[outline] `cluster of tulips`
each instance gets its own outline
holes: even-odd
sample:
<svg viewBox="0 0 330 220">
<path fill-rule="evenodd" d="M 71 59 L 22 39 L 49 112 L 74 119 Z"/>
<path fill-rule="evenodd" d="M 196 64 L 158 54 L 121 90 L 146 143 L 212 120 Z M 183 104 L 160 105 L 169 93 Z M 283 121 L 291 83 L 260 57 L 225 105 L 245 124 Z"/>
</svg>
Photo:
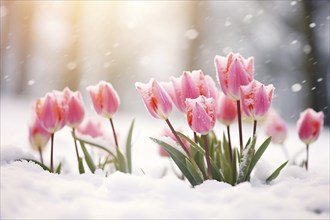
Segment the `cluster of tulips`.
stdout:
<svg viewBox="0 0 330 220">
<path fill-rule="evenodd" d="M 107 164 L 113 163 L 116 169 L 125 172 L 131 173 L 131 139 L 134 123 L 134 119 L 131 125 L 127 140 L 125 157 L 122 153 L 119 148 L 116 131 L 113 121 L 114 114 L 118 111 L 120 102 L 119 96 L 110 83 L 102 81 L 96 85 L 86 87 L 89 93 L 95 110 L 97 114 L 109 119 L 113 135 L 115 152 L 99 144 L 84 140 L 76 136 L 76 130 L 82 134 L 95 138 L 103 135 L 100 125 L 90 120 L 84 125 L 82 122 L 84 120 L 85 112 L 83 100 L 80 91 L 73 92 L 68 87 L 61 91 L 55 91 L 48 93 L 44 97 L 37 100 L 34 110 L 34 114 L 33 121 L 29 128 L 29 138 L 31 146 L 40 153 L 40 162 L 34 161 L 50 172 L 55 172 L 60 173 L 61 167 L 61 163 L 54 169 L 53 155 L 54 147 L 54 137 L 56 132 L 60 130 L 65 126 L 71 127 L 77 159 L 79 172 L 85 173 L 83 159 L 79 154 L 77 143 L 78 141 L 84 154 L 85 162 L 93 173 L 98 168 L 104 169 Z M 96 147 L 106 152 L 106 156 L 104 160 L 100 160 L 98 165 L 96 166 L 90 154 L 85 146 L 87 144 Z M 50 168 L 44 164 L 42 152 L 44 148 L 49 140 L 51 140 L 51 145 Z"/>
<path fill-rule="evenodd" d="M 274 89 L 274 85 L 265 85 L 254 79 L 254 57 L 246 59 L 239 54 L 229 53 L 227 57 L 215 56 L 215 64 L 217 76 L 222 92 L 218 91 L 214 82 L 210 76 L 206 75 L 200 70 L 189 72 L 184 72 L 179 78 L 171 77 L 170 82 L 159 82 L 153 78 L 146 84 L 136 82 L 136 88 L 140 94 L 147 109 L 152 116 L 159 119 L 165 120 L 172 134 L 167 131 L 165 135 L 173 139 L 177 143 L 173 143 L 155 138 L 150 138 L 162 147 L 161 155 L 171 157 L 184 175 L 193 186 L 199 184 L 208 179 L 213 179 L 226 182 L 233 185 L 250 180 L 251 172 L 271 141 L 271 137 L 268 138 L 256 149 L 257 129 L 257 124 L 266 114 L 270 110 Z M 316 113 L 311 108 L 302 113 L 298 122 L 299 136 L 307 145 L 307 156 L 309 144 L 317 139 L 323 124 L 323 112 Z M 193 139 L 174 129 L 169 119 L 172 109 L 172 103 L 186 116 L 188 124 L 193 132 Z M 286 126 L 279 116 L 273 120 L 269 119 L 267 133 L 275 138 L 275 142 L 282 143 L 286 134 Z M 243 143 L 242 119 L 243 113 L 245 117 L 253 120 L 253 132 L 244 146 Z M 231 145 L 230 125 L 238 118 L 239 150 Z M 217 120 L 227 127 L 227 134 L 220 141 L 213 130 Z M 277 168 L 266 180 L 268 182 L 276 178 L 287 163 L 287 161 Z M 305 164 L 308 169 L 308 155 Z"/>
<path fill-rule="evenodd" d="M 246 59 L 239 54 L 229 53 L 226 57 L 220 56 L 215 56 L 216 75 L 222 91 L 219 91 L 211 76 L 205 74 L 200 70 L 190 72 L 186 71 L 179 77 L 171 77 L 170 82 L 159 82 L 153 78 L 146 84 L 138 82 L 134 85 L 140 94 L 147 109 L 153 117 L 164 120 L 169 128 L 163 135 L 170 137 L 175 142 L 162 139 L 150 138 L 162 147 L 161 155 L 170 157 L 176 164 L 186 179 L 194 186 L 199 184 L 208 179 L 213 179 L 235 185 L 241 182 L 249 181 L 251 173 L 257 163 L 267 148 L 271 140 L 276 143 L 283 144 L 287 131 L 285 123 L 277 113 L 269 110 L 271 105 L 274 89 L 274 85 L 265 85 L 254 79 L 254 57 Z M 51 172 L 60 172 L 60 163 L 55 170 L 53 160 L 54 138 L 55 132 L 66 126 L 71 127 L 77 159 L 79 172 L 84 173 L 84 160 L 93 173 L 97 167 L 104 169 L 107 164 L 113 164 L 117 171 L 132 173 L 131 154 L 131 141 L 134 124 L 134 119 L 131 125 L 127 136 L 125 153 L 123 154 L 119 148 L 113 117 L 117 111 L 120 103 L 118 95 L 110 83 L 102 81 L 97 85 L 87 87 L 96 113 L 109 119 L 113 135 L 115 151 L 77 136 L 76 131 L 94 137 L 102 135 L 98 125 L 90 121 L 82 125 L 85 113 L 83 101 L 79 91 L 73 92 L 67 88 L 62 91 L 54 91 L 37 100 L 34 111 L 35 116 L 30 128 L 30 142 L 33 148 L 39 151 L 40 155 L 40 165 Z M 308 109 L 301 114 L 297 124 L 300 139 L 306 144 L 307 157 L 303 164 L 308 170 L 308 153 L 309 145 L 317 139 L 323 126 L 323 113 Z M 193 139 L 175 129 L 169 119 L 172 109 L 172 103 L 185 115 L 189 126 L 192 130 Z M 269 115 L 266 123 L 266 133 L 269 137 L 260 146 L 256 148 L 258 121 L 262 120 L 267 113 Z M 106 157 L 96 165 L 85 146 L 86 144 L 100 149 L 106 152 Z M 253 131 L 244 145 L 242 122 L 242 118 L 250 118 L 253 122 Z M 238 122 L 238 134 L 239 147 L 233 146 L 229 127 L 237 120 Z M 43 162 L 42 152 L 49 139 L 51 142 L 51 156 L 49 169 Z M 213 130 L 217 120 L 226 126 L 226 132 L 220 140 Z M 288 161 L 286 161 L 277 168 L 265 181 L 270 181 L 277 177 Z M 79 141 L 84 157 L 79 156 L 77 143 Z"/>
</svg>

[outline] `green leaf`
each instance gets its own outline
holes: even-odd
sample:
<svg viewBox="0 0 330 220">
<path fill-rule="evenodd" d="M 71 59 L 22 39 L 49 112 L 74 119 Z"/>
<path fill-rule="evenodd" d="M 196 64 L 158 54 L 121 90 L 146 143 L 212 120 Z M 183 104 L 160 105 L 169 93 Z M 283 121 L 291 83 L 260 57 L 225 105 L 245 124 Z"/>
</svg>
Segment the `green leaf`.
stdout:
<svg viewBox="0 0 330 220">
<path fill-rule="evenodd" d="M 281 171 L 286 165 L 288 162 L 287 160 L 286 162 L 279 166 L 266 180 L 267 184 L 268 183 L 277 178 Z"/>
<path fill-rule="evenodd" d="M 188 180 L 191 184 L 193 186 L 199 185 L 198 184 L 194 178 L 187 167 L 186 160 L 187 159 L 188 159 L 185 155 L 170 145 L 162 141 L 155 138 L 150 137 L 151 140 L 158 144 L 162 146 L 163 148 L 170 156 L 176 164 L 183 174 Z"/>
<path fill-rule="evenodd" d="M 91 172 L 94 173 L 96 168 L 94 163 L 92 159 L 85 146 L 84 142 L 80 141 L 79 141 L 83 152 L 85 156 L 85 160 Z"/>
<path fill-rule="evenodd" d="M 78 162 L 79 173 L 81 174 L 85 173 L 85 171 L 83 163 L 83 160 L 80 156 Z"/>
<path fill-rule="evenodd" d="M 271 141 L 271 137 L 268 137 L 258 149 L 253 157 L 250 165 L 249 170 L 247 175 L 250 176 L 251 173 L 253 169 L 265 151 L 269 145 Z"/>
<path fill-rule="evenodd" d="M 205 155 L 205 151 L 202 147 L 197 144 L 192 140 L 188 137 L 182 133 L 177 131 L 177 134 L 181 137 L 188 141 L 188 142 L 191 146 L 193 148 L 199 152 L 203 155 Z"/>
<path fill-rule="evenodd" d="M 187 168 L 193 177 L 196 183 L 199 184 L 203 183 L 204 180 L 203 179 L 201 176 L 201 172 L 200 172 L 198 167 L 193 165 L 189 160 L 190 159 L 186 158 L 186 162 Z"/>
<path fill-rule="evenodd" d="M 62 163 L 59 163 L 59 164 L 55 172 L 55 173 L 60 174 L 61 172 Z"/>
<path fill-rule="evenodd" d="M 245 148 L 244 149 L 242 153 L 241 158 L 239 165 L 239 172 L 237 180 L 237 184 L 248 180 L 249 178 L 249 170 L 254 154 L 255 146 L 256 142 L 256 138 L 254 137 L 251 143 Z"/>
<path fill-rule="evenodd" d="M 77 137 L 74 135 L 73 134 L 73 138 L 77 140 L 81 143 L 87 144 L 92 146 L 95 147 L 96 147 L 105 151 L 109 154 L 112 155 L 115 159 L 116 157 L 113 152 L 112 152 L 105 147 L 95 143 L 88 141 L 82 139 Z"/>
<path fill-rule="evenodd" d="M 214 179 L 221 182 L 222 181 L 224 181 L 224 179 L 221 173 L 219 168 L 216 165 L 213 159 L 211 158 L 210 157 L 211 171 L 212 175 L 213 179 Z"/>
<path fill-rule="evenodd" d="M 118 147 L 116 149 L 117 154 L 118 166 L 119 171 L 124 172 L 122 173 L 126 173 L 127 172 L 126 167 L 126 163 L 125 159 L 123 155 L 120 151 Z"/>
<path fill-rule="evenodd" d="M 29 162 L 33 162 L 41 167 L 43 170 L 51 172 L 50 168 L 49 168 L 45 165 L 42 163 L 38 161 L 33 159 L 21 158 L 19 159 L 14 160 L 17 161 L 21 161 L 23 160 Z"/>
<path fill-rule="evenodd" d="M 131 155 L 132 141 L 132 136 L 135 120 L 136 119 L 133 119 L 128 133 L 126 144 L 126 155 L 127 165 L 127 169 L 128 173 L 132 174 L 132 159 Z"/>
<path fill-rule="evenodd" d="M 195 154 L 192 154 L 192 158 L 197 165 L 201 172 L 202 172 L 204 179 L 207 179 L 207 174 L 205 165 L 204 156 L 198 151 L 196 151 Z M 193 152 L 194 151 L 193 147 L 191 152 Z"/>
</svg>

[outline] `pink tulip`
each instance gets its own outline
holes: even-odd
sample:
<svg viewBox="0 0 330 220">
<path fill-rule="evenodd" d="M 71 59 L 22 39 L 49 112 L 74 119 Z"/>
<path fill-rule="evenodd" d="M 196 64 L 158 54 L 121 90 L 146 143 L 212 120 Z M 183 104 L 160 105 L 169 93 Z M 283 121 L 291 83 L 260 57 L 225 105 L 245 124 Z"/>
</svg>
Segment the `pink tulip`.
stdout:
<svg viewBox="0 0 330 220">
<path fill-rule="evenodd" d="M 147 109 L 152 116 L 156 118 L 164 119 L 167 120 L 172 110 L 172 104 L 169 96 L 165 90 L 156 80 L 152 79 L 150 79 L 150 81 L 146 84 L 141 83 L 139 82 L 135 83 L 136 88 L 142 97 L 142 98 Z"/>
<path fill-rule="evenodd" d="M 186 109 L 185 100 L 190 97 L 191 99 L 196 98 L 201 95 L 203 95 L 206 97 L 211 97 L 216 98 L 217 94 L 217 89 L 215 84 L 213 80 L 210 76 L 206 75 L 200 70 L 195 70 L 191 72 L 185 71 L 179 78 L 171 77 L 171 83 L 164 83 L 162 84 L 170 96 L 172 100 L 175 105 L 181 112 L 185 113 Z"/>
<path fill-rule="evenodd" d="M 256 80 L 253 80 L 252 82 L 245 86 L 241 86 L 241 102 L 242 108 L 247 117 L 251 117 L 255 120 L 258 120 L 266 114 L 270 107 L 272 99 L 274 88 L 272 84 L 267 86 L 261 83 Z"/>
<path fill-rule="evenodd" d="M 112 118 L 114 114 L 118 111 L 120 102 L 119 96 L 111 84 L 104 81 L 100 81 L 97 85 L 93 86 L 88 86 L 87 89 L 90 95 L 95 111 L 100 115 L 107 118 Z"/>
<path fill-rule="evenodd" d="M 276 143 L 277 144 L 283 144 L 284 140 L 285 141 L 288 131 L 287 132 L 287 127 L 285 122 L 278 113 L 277 113 L 273 110 L 271 111 L 269 111 L 265 124 L 265 134 L 272 137 L 272 142 Z"/>
<path fill-rule="evenodd" d="M 187 112 L 187 117 L 188 123 L 190 127 L 193 131 L 204 135 L 206 134 L 211 130 L 212 130 L 215 124 L 216 119 L 215 112 L 215 102 L 213 98 L 207 98 L 204 96 L 199 96 L 198 98 L 194 99 L 188 99 L 186 100 Z"/>
<path fill-rule="evenodd" d="M 217 118 L 219 121 L 227 126 L 231 125 L 237 118 L 237 109 L 236 102 L 223 94 L 222 92 L 219 92 L 216 104 L 216 108 Z"/>
<path fill-rule="evenodd" d="M 82 121 L 84 117 L 85 113 L 84 106 L 81 94 L 79 91 L 75 92 L 71 91 L 67 86 L 60 95 L 62 96 L 62 105 L 66 106 L 67 109 L 66 114 L 66 124 L 72 128 L 76 128 Z"/>
<path fill-rule="evenodd" d="M 29 127 L 29 140 L 31 145 L 33 149 L 41 151 L 45 146 L 48 142 L 51 136 L 51 134 L 46 130 L 45 130 L 43 126 L 41 126 L 40 120 L 37 119 L 39 118 L 34 118 L 33 122 Z"/>
<path fill-rule="evenodd" d="M 37 116 L 40 121 L 40 122 L 44 129 L 45 129 L 50 133 L 54 133 L 64 127 L 64 126 L 66 122 L 66 110 L 59 102 L 55 94 L 53 93 L 47 93 L 45 97 L 41 98 L 38 99 L 36 105 L 36 110 Z"/>
<path fill-rule="evenodd" d="M 215 64 L 218 80 L 220 84 L 222 90 L 224 94 L 235 100 L 240 100 L 240 86 L 249 84 L 253 80 L 254 64 L 254 57 L 249 57 L 248 59 L 244 59 L 240 54 L 229 53 L 226 57 L 216 55 L 215 60 Z"/>
<path fill-rule="evenodd" d="M 78 132 L 84 135 L 87 135 L 93 137 L 91 138 L 95 138 L 100 137 L 104 135 L 101 128 L 101 124 L 99 123 L 97 123 L 91 120 L 88 120 L 88 121 L 80 125 L 77 129 Z"/>
<path fill-rule="evenodd" d="M 309 144 L 315 141 L 316 141 L 320 134 L 321 130 L 323 126 L 323 121 L 324 115 L 322 111 L 316 113 L 313 109 L 309 108 L 300 114 L 300 117 L 298 121 L 297 120 L 297 125 L 299 137 L 304 143 L 308 145 Z"/>
</svg>

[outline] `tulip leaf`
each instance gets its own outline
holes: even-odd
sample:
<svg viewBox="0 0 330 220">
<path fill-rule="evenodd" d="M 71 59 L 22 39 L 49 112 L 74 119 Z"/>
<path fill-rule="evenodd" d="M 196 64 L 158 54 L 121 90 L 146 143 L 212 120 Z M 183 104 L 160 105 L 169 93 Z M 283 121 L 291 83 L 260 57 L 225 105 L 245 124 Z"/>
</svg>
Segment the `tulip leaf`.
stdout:
<svg viewBox="0 0 330 220">
<path fill-rule="evenodd" d="M 197 185 L 203 183 L 203 178 L 201 177 L 201 173 L 198 168 L 196 164 L 195 166 L 188 160 L 190 159 L 186 158 L 186 162 L 187 168 L 191 174 L 197 184 Z"/>
<path fill-rule="evenodd" d="M 21 158 L 19 159 L 14 160 L 17 161 L 21 161 L 23 160 L 28 162 L 32 162 L 40 166 L 43 170 L 51 172 L 50 168 L 49 168 L 45 165 L 42 163 L 38 161 L 33 159 Z"/>
<path fill-rule="evenodd" d="M 268 183 L 277 178 L 281 171 L 286 165 L 288 162 L 287 160 L 286 162 L 285 162 L 276 169 L 266 180 L 267 184 Z"/>
<path fill-rule="evenodd" d="M 205 151 L 202 147 L 195 143 L 195 142 L 185 135 L 183 133 L 176 131 L 178 135 L 182 137 L 183 138 L 188 141 L 188 143 L 192 146 L 190 147 L 194 148 L 203 155 L 205 155 Z"/>
<path fill-rule="evenodd" d="M 170 145 L 162 141 L 155 138 L 150 137 L 151 140 L 158 144 L 162 146 L 163 148 L 170 156 L 176 164 L 183 174 L 188 180 L 192 186 L 195 186 L 199 184 L 197 183 L 187 167 L 186 160 L 187 159 L 189 160 L 185 155 Z"/>
<path fill-rule="evenodd" d="M 79 156 L 78 163 L 79 173 L 81 174 L 85 173 L 85 171 L 83 163 L 83 159 L 80 157 Z"/>
<path fill-rule="evenodd" d="M 116 149 L 117 154 L 118 166 L 118 170 L 124 173 L 126 173 L 127 172 L 126 167 L 126 163 L 125 159 L 123 155 L 120 151 L 118 147 Z"/>
<path fill-rule="evenodd" d="M 268 137 L 258 149 L 253 157 L 249 168 L 248 175 L 248 177 L 251 173 L 253 169 L 265 151 L 269 145 L 271 141 L 271 137 Z"/>
<path fill-rule="evenodd" d="M 204 158 L 202 154 L 198 151 L 197 150 L 195 154 L 192 154 L 192 157 L 194 161 L 197 165 L 202 173 L 204 178 L 207 179 L 207 173 L 206 171 Z M 194 149 L 195 148 L 192 148 L 192 152 Z"/>
<path fill-rule="evenodd" d="M 59 164 L 56 169 L 55 173 L 60 174 L 61 173 L 62 163 L 59 163 Z"/>
<path fill-rule="evenodd" d="M 96 147 L 105 151 L 109 154 L 115 158 L 116 158 L 116 157 L 113 152 L 112 152 L 105 147 L 95 143 L 85 140 L 82 139 L 77 137 L 78 136 L 73 135 L 73 138 L 77 140 L 81 143 L 87 144 L 91 146 Z"/>
<path fill-rule="evenodd" d="M 252 141 L 246 148 L 245 147 L 242 153 L 241 158 L 239 165 L 239 171 L 237 180 L 237 184 L 248 180 L 249 178 L 249 171 L 252 160 L 253 159 L 256 141 L 256 140 L 255 136 Z"/>
<path fill-rule="evenodd" d="M 219 169 L 219 167 L 218 169 L 213 159 L 211 158 L 210 157 L 211 171 L 212 175 L 213 179 L 214 179 L 221 182 L 222 181 L 224 181 L 224 179 Z"/>
<path fill-rule="evenodd" d="M 132 159 L 131 155 L 132 141 L 132 136 L 135 120 L 136 119 L 133 119 L 131 124 L 130 127 L 127 138 L 126 143 L 126 155 L 127 165 L 127 169 L 128 173 L 132 174 Z"/>
<path fill-rule="evenodd" d="M 91 172 L 94 173 L 96 169 L 95 165 L 92 159 L 92 158 L 88 152 L 85 146 L 84 142 L 80 141 L 79 141 L 83 152 L 85 156 L 85 160 Z"/>
</svg>

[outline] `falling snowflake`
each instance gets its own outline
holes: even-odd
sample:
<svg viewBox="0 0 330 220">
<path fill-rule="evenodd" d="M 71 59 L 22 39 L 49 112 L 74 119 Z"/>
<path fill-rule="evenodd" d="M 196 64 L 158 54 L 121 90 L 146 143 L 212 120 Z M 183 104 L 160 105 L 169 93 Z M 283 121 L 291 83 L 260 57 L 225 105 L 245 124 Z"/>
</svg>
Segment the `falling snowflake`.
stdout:
<svg viewBox="0 0 330 220">
<path fill-rule="evenodd" d="M 197 30 L 192 28 L 192 29 L 187 30 L 185 33 L 186 38 L 190 40 L 193 40 L 197 38 L 199 34 Z"/>
<path fill-rule="evenodd" d="M 314 23 L 310 23 L 309 26 L 311 28 L 317 27 L 315 26 L 317 25 L 313 22 Z"/>
<path fill-rule="evenodd" d="M 291 87 L 292 92 L 299 92 L 302 88 L 301 84 L 297 83 L 295 85 L 294 83 Z"/>
</svg>

